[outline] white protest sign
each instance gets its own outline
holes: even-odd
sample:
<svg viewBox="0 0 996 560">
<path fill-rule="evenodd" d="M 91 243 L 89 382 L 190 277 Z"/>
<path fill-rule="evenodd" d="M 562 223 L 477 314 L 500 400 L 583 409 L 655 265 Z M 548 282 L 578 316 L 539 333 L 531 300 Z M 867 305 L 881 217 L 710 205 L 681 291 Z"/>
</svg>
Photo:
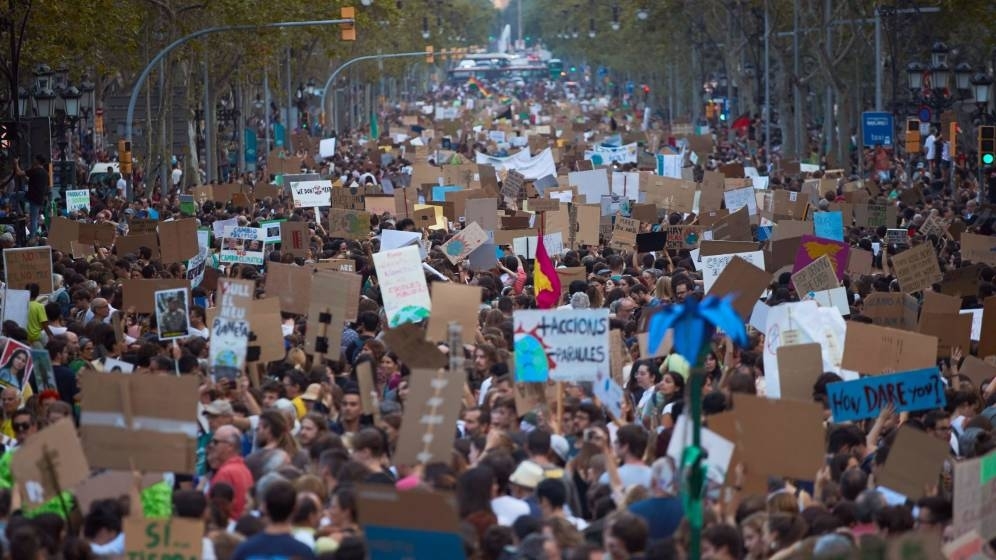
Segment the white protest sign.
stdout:
<svg viewBox="0 0 996 560">
<path fill-rule="evenodd" d="M 69 213 L 73 213 L 82 210 L 88 213 L 90 212 L 90 193 L 89 189 L 81 189 L 77 190 L 65 190 L 67 210 Z"/>
<path fill-rule="evenodd" d="M 758 211 L 755 193 L 753 187 L 745 187 L 739 189 L 729 190 L 724 193 L 724 199 L 726 206 L 730 213 L 734 213 L 743 207 L 747 205 L 749 215 L 752 216 L 756 215 Z"/>
<path fill-rule="evenodd" d="M 396 327 L 402 324 L 421 321 L 428 318 L 431 308 L 431 300 L 421 262 L 419 247 L 410 245 L 397 249 L 378 252 L 373 256 L 389 327 Z"/>
<path fill-rule="evenodd" d="M 734 256 L 738 256 L 754 265 L 762 270 L 766 269 L 765 268 L 763 251 L 751 251 L 753 252 L 734 253 L 701 257 L 701 268 L 704 287 L 704 293 L 709 293 L 713 284 Z"/>
<path fill-rule="evenodd" d="M 610 358 L 609 314 L 607 308 L 595 309 L 582 309 L 518 310 L 513 313 L 516 380 L 525 382 L 553 380 L 558 381 L 595 381 L 599 375 L 610 376 Z"/>
<path fill-rule="evenodd" d="M 331 182 L 327 180 L 321 180 L 319 181 L 303 181 L 290 183 L 290 188 L 294 202 L 295 208 L 324 207 L 331 207 Z"/>
</svg>

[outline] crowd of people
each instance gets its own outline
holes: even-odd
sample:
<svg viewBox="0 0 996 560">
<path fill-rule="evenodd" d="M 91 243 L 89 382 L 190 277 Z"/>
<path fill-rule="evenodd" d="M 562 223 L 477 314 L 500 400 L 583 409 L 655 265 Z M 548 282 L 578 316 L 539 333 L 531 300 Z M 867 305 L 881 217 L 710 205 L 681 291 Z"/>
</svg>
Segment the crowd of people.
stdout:
<svg viewBox="0 0 996 560">
<path fill-rule="evenodd" d="M 462 348 L 439 347 L 465 357 L 463 398 L 449 459 L 418 466 L 393 461 L 412 385 L 425 382 L 383 338 L 387 327 L 373 258 L 384 230 L 418 231 L 412 219 L 386 214 L 373 216 L 367 239 L 330 238 L 322 211 L 296 208 L 286 189 L 280 196 L 252 200 L 250 207 L 206 201 L 195 213 L 202 227 L 231 217 L 250 227 L 275 217 L 309 224 L 309 255 L 297 258 L 273 247 L 265 261 L 303 265 L 329 259 L 351 259 L 363 282 L 356 321 L 343 327 L 340 352 L 319 359 L 304 352 L 306 316 L 281 313 L 286 358 L 267 364 L 257 386 L 244 374 L 234 380 L 214 379 L 206 366 L 211 336 L 206 310 L 219 304 L 218 295 L 202 286 L 193 286 L 188 338 L 160 342 L 155 316 L 124 307 L 123 279 L 189 278 L 184 264 L 163 265 L 144 250 L 125 255 L 103 246 L 84 259 L 53 250 L 54 292 L 43 296 L 34 287 L 27 324 L 5 321 L 2 336 L 50 353 L 56 386 L 44 387 L 32 377 L 33 396 L 1 369 L 4 455 L 0 462 L 0 541 L 9 558 L 111 558 L 125 555 L 124 520 L 139 513 L 202 520 L 204 559 L 317 558 L 356 559 L 381 557 L 365 537 L 361 493 L 366 485 L 388 485 L 400 491 L 452 492 L 467 559 L 686 559 L 693 538 L 680 463 L 666 453 L 679 418 L 690 409 L 688 385 L 695 366 L 676 354 L 648 357 L 637 341 L 651 315 L 668 306 L 703 297 L 703 281 L 688 250 L 638 254 L 601 244 L 576 247 L 554 257 L 557 265 L 585 268 L 584 279 L 565 285 L 560 306 L 576 309 L 607 308 L 624 341 L 622 413 L 614 417 L 586 383 L 548 384 L 546 394 L 524 407 L 509 360 L 514 348 L 513 313 L 536 307 L 531 261 L 507 248 L 490 271 L 474 271 L 446 260 L 439 247 L 457 230 L 428 232 L 427 282 L 464 282 L 483 288 L 478 330 L 464 336 Z M 768 493 L 742 493 L 733 466 L 723 493 L 708 492 L 701 541 L 702 558 L 729 559 L 883 557 L 894 539 L 906 535 L 953 541 L 953 465 L 995 449 L 996 381 L 977 384 L 959 373 L 960 362 L 974 350 L 960 347 L 938 363 L 947 383 L 946 407 L 900 414 L 887 407 L 875 420 L 840 423 L 831 418 L 826 386 L 841 379 L 831 372 L 813 380 L 812 399 L 826 408 L 826 464 L 807 481 L 768 477 Z M 10 458 L 32 435 L 65 417 L 81 420 L 79 375 L 112 363 L 131 364 L 135 375 L 195 375 L 201 380 L 197 472 L 177 473 L 151 490 L 171 494 L 166 511 L 156 511 L 127 488 L 81 507 L 26 509 L 10 470 Z M 917 232 L 930 216 L 991 236 L 994 218 L 979 200 L 981 187 L 969 166 L 918 165 L 917 157 L 868 153 L 871 200 L 897 207 L 895 228 L 908 230 L 911 245 L 933 243 L 942 272 L 967 267 L 957 241 Z M 703 409 L 707 418 L 735 408 L 738 395 L 764 395 L 763 334 L 751 328 L 746 348 L 717 335 L 705 359 Z M 944 473 L 920 496 L 900 496 L 876 481 L 900 426 L 913 427 L 950 444 Z M 373 161 L 358 139 L 343 137 L 336 154 L 313 170 L 349 189 L 410 174 L 411 160 Z M 134 200 L 92 198 L 90 210 L 74 219 L 113 223 L 122 236 L 133 218 L 181 219 L 179 192 L 155 190 Z M 875 274 L 844 278 L 851 321 L 871 322 L 861 307 L 870 293 L 900 290 L 890 268 L 879 265 Z M 881 244 L 894 256 L 905 248 L 886 244 L 884 228 L 847 227 L 845 240 L 857 248 Z M 980 308 L 994 293 L 994 269 L 986 263 L 978 271 L 977 293 L 963 294 L 962 309 Z M 212 263 L 224 276 L 256 282 L 256 296 L 265 296 L 266 267 Z M 696 171 L 713 170 L 740 157 L 720 130 L 715 151 Z M 787 274 L 772 278 L 767 305 L 799 301 Z M 771 170 L 769 188 L 800 192 L 804 177 Z M 693 223 L 697 216 L 671 212 L 641 227 L 652 232 L 664 224 Z M 361 396 L 356 370 L 368 366 L 376 373 L 374 394 Z M 844 177 L 815 210 L 843 201 Z M 461 142 L 453 147 L 465 156 L 488 149 L 485 143 Z M 913 203 L 900 196 L 916 186 L 923 194 Z M 0 236 L 4 248 L 14 247 L 12 231 Z M 124 338 L 115 335 L 114 317 L 122 318 Z M 979 554 L 996 555 L 988 542 Z M 243 178 L 250 193 L 254 177 Z"/>
</svg>

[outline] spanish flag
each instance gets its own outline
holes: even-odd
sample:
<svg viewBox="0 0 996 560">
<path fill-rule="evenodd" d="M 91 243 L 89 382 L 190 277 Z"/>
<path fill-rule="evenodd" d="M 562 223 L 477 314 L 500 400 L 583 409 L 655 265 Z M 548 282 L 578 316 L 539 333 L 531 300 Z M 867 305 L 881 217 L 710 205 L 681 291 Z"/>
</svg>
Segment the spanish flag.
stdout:
<svg viewBox="0 0 996 560">
<path fill-rule="evenodd" d="M 533 285 L 538 309 L 554 309 L 559 303 L 561 291 L 560 279 L 543 243 L 543 233 L 541 230 L 537 237 L 536 257 L 533 269 Z"/>
</svg>

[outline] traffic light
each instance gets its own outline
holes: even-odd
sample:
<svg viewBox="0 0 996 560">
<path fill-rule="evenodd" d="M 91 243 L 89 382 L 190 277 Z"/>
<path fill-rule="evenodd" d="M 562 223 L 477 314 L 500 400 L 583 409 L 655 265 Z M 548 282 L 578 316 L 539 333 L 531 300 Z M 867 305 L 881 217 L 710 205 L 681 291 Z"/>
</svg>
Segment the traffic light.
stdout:
<svg viewBox="0 0 996 560">
<path fill-rule="evenodd" d="M 127 141 L 123 139 L 119 139 L 118 144 L 118 156 L 121 174 L 126 177 L 132 175 L 132 163 L 131 142 Z"/>
<path fill-rule="evenodd" d="M 921 148 L 921 136 L 919 130 L 919 119 L 907 119 L 906 125 L 905 142 L 905 151 L 909 154 L 916 154 L 920 152 Z"/>
<path fill-rule="evenodd" d="M 990 125 L 984 125 L 979 127 L 978 132 L 978 144 L 980 163 L 985 166 L 990 166 L 996 163 L 996 126 Z"/>
<path fill-rule="evenodd" d="M 426 55 L 426 62 L 429 64 L 433 64 L 435 59 L 434 54 L 434 47 L 431 45 L 427 45 L 425 49 Z"/>
<path fill-rule="evenodd" d="M 341 41 L 356 41 L 356 31 L 354 22 L 341 24 Z M 342 7 L 340 10 L 340 15 L 341 19 L 346 19 L 355 20 L 355 7 Z"/>
</svg>

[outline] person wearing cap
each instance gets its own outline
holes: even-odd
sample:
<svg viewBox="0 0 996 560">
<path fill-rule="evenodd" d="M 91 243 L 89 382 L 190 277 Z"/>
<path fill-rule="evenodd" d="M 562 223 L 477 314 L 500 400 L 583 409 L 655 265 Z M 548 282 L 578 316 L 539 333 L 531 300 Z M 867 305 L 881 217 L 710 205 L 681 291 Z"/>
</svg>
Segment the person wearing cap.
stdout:
<svg viewBox="0 0 996 560">
<path fill-rule="evenodd" d="M 223 426 L 232 424 L 234 413 L 231 403 L 224 399 L 216 399 L 206 405 L 202 405 L 201 415 L 206 420 L 207 426 L 205 430 L 203 421 L 201 425 L 201 434 L 198 439 L 198 446 L 196 456 L 196 471 L 198 475 L 204 475 L 207 471 L 207 448 L 214 434 Z"/>
<path fill-rule="evenodd" d="M 552 460 L 553 454 L 562 461 L 566 462 L 566 457 L 569 451 L 569 446 L 566 439 L 557 434 L 552 434 L 543 428 L 538 428 L 529 432 L 526 436 L 526 452 L 530 455 L 528 460 L 540 466 L 543 472 L 544 478 L 556 480 L 564 486 L 567 509 L 571 512 L 581 512 L 580 501 L 575 488 L 571 479 L 563 468 Z M 553 446 L 556 440 L 556 448 Z"/>
<path fill-rule="evenodd" d="M 210 467 L 214 470 L 214 474 L 210 481 L 211 487 L 223 482 L 233 488 L 234 496 L 229 516 L 232 521 L 238 520 L 245 513 L 249 491 L 253 484 L 253 478 L 241 454 L 241 447 L 242 433 L 232 425 L 222 425 L 214 434 L 208 444 L 207 451 L 207 460 Z"/>
</svg>

